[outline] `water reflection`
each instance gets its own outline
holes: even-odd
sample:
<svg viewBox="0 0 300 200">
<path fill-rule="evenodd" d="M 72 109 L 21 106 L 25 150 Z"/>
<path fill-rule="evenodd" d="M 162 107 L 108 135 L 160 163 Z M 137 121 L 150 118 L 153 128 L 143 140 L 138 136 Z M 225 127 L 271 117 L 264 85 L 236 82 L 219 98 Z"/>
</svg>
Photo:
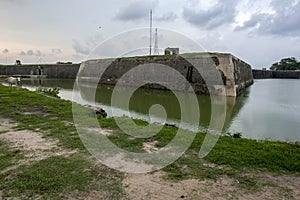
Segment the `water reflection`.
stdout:
<svg viewBox="0 0 300 200">
<path fill-rule="evenodd" d="M 65 90 L 73 90 L 74 82 L 74 80 L 70 79 L 55 79 L 37 78 L 23 78 L 22 81 L 22 85 L 26 87 L 36 88 L 37 87 L 45 87 L 52 88 L 57 87 L 62 89 L 62 93 L 64 89 Z"/>
<path fill-rule="evenodd" d="M 165 109 L 167 116 L 167 123 L 179 124 L 182 117 L 181 108 L 178 100 L 172 91 L 147 89 L 143 88 L 138 88 L 133 94 L 129 102 L 130 115 L 132 117 L 149 120 L 148 112 L 153 105 L 159 104 Z M 86 101 L 78 103 L 87 104 L 91 104 L 95 101 L 98 105 L 103 107 L 107 110 L 109 115 L 113 115 L 111 109 L 110 110 L 112 93 L 114 86 L 108 85 L 98 85 L 95 96 L 94 93 L 94 89 L 91 88 L 89 84 L 81 84 L 80 89 L 82 98 Z M 242 107 L 245 101 L 246 95 L 242 97 L 237 98 L 233 97 L 221 97 L 223 96 L 215 97 L 216 100 L 213 106 L 222 108 L 222 102 L 226 102 L 226 116 L 223 131 L 226 132 L 230 126 L 232 120 L 237 114 Z M 32 86 L 51 87 L 57 87 L 62 88 L 60 93 L 61 97 L 71 100 L 69 91 L 73 89 L 74 80 L 46 79 L 41 80 L 31 79 L 25 79 L 22 84 L 28 87 Z M 200 117 L 200 121 L 199 123 L 200 129 L 207 129 L 212 121 L 212 105 L 210 96 L 204 95 L 197 95 L 197 99 L 199 103 Z M 187 115 L 193 116 L 194 106 L 187 103 L 185 103 L 183 109 L 187 111 Z M 178 92 L 177 94 L 183 101 L 182 102 L 187 102 L 191 95 L 190 93 Z M 114 114 L 121 115 L 126 114 L 126 109 L 123 107 L 115 107 Z M 119 97 L 125 96 L 125 94 L 129 92 L 128 88 L 124 87 L 119 90 Z M 155 116 L 156 122 L 162 122 L 162 117 L 158 114 Z M 221 116 L 224 114 L 221 108 L 218 114 Z M 191 124 L 186 127 L 191 129 Z M 124 101 L 121 97 L 118 101 Z"/>
<path fill-rule="evenodd" d="M 226 98 L 227 103 L 226 112 L 226 117 L 223 132 L 242 132 L 243 137 L 255 139 L 265 139 L 287 141 L 300 141 L 300 125 L 299 121 L 300 117 L 300 96 L 298 90 L 300 84 L 300 80 L 263 80 L 255 81 L 255 84 L 248 89 L 239 97 L 218 97 L 222 103 L 222 98 Z M 165 108 L 168 118 L 167 123 L 172 123 L 177 124 L 180 122 L 181 112 L 178 100 L 171 91 L 144 89 L 141 88 L 136 90 L 130 100 L 129 106 L 131 117 L 149 120 L 148 112 L 152 105 L 159 104 Z M 119 116 L 126 115 L 125 110 L 121 107 L 110 108 L 113 86 L 101 85 L 97 88 L 96 96 L 94 96 L 93 91 L 88 85 L 81 86 L 82 96 L 84 100 L 81 104 L 93 104 L 95 99 L 96 105 L 102 107 L 107 110 L 109 115 L 112 116 L 112 111 Z M 52 79 L 36 80 L 24 79 L 23 86 L 33 89 L 40 86 L 47 87 L 61 87 L 60 96 L 65 99 L 72 100 L 73 86 L 75 80 L 66 80 Z M 212 122 L 211 117 L 211 102 L 209 96 L 196 95 L 199 102 L 200 116 L 199 126 L 204 129 Z M 193 113 L 193 107 L 190 105 L 185 105 L 189 112 Z M 123 88 L 122 92 L 126 95 L 127 89 Z M 186 95 L 188 99 L 188 93 L 182 93 L 182 96 Z M 156 116 L 158 122 L 160 116 Z M 122 101 L 122 97 L 118 100 Z"/>
</svg>

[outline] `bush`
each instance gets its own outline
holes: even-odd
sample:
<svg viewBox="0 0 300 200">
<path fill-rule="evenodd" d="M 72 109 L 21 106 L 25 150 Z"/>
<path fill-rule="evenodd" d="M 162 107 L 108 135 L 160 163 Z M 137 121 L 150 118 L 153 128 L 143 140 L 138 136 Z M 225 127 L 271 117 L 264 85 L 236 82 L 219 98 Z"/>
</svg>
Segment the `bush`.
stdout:
<svg viewBox="0 0 300 200">
<path fill-rule="evenodd" d="M 233 133 L 233 134 L 229 132 L 228 132 L 224 135 L 227 136 L 235 138 L 242 138 L 242 133 L 240 132 Z"/>
<path fill-rule="evenodd" d="M 60 89 L 58 88 L 47 88 L 49 89 L 45 88 L 38 88 L 35 90 L 39 93 L 41 93 L 51 96 L 58 98 L 61 98 L 58 96 L 59 92 Z"/>
</svg>

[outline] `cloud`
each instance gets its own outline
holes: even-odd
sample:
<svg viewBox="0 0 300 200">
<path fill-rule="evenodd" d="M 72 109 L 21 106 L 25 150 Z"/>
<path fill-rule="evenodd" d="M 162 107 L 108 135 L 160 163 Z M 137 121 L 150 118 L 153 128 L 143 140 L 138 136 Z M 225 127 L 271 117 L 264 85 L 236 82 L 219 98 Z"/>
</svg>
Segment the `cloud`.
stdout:
<svg viewBox="0 0 300 200">
<path fill-rule="evenodd" d="M 23 51 L 22 51 L 18 54 L 21 56 L 25 56 L 27 54 Z"/>
<path fill-rule="evenodd" d="M 160 16 L 156 17 L 154 17 L 154 20 L 161 21 L 174 21 L 179 17 L 173 12 L 170 12 L 166 13 Z"/>
<path fill-rule="evenodd" d="M 91 50 L 89 46 L 81 43 L 81 42 L 75 39 L 73 39 L 72 42 L 73 42 L 72 47 L 78 55 L 79 54 L 87 55 L 89 54 Z"/>
<path fill-rule="evenodd" d="M 223 25 L 233 23 L 235 19 L 236 14 L 236 6 L 238 2 L 237 0 L 232 0 L 222 1 L 220 0 L 215 4 L 207 9 L 202 9 L 200 6 L 201 1 L 188 1 L 188 3 L 184 6 L 183 11 L 183 18 L 188 22 L 196 26 L 204 27 L 208 29 L 213 29 Z"/>
<path fill-rule="evenodd" d="M 95 34 L 90 36 L 84 39 L 85 40 L 72 39 L 72 47 L 76 53 L 76 54 L 85 55 L 89 55 L 94 48 L 103 42 L 104 39 L 102 34 L 101 33 L 97 33 Z"/>
<path fill-rule="evenodd" d="M 45 55 L 39 50 L 33 51 L 35 50 L 27 50 L 27 52 L 23 51 L 22 51 L 18 54 L 21 56 L 35 56 L 40 57 Z"/>
<path fill-rule="evenodd" d="M 34 54 L 33 50 L 28 50 L 26 54 L 26 55 L 31 56 Z"/>
<path fill-rule="evenodd" d="M 62 54 L 62 50 L 60 49 L 51 49 L 51 52 L 54 54 Z"/>
<path fill-rule="evenodd" d="M 0 4 L 1 3 L 13 4 L 18 5 L 25 5 L 26 4 L 24 0 L 1 0 Z"/>
<path fill-rule="evenodd" d="M 42 56 L 42 54 L 40 50 L 37 50 L 35 54 L 35 56 L 39 56 L 38 57 Z"/>
<path fill-rule="evenodd" d="M 242 26 L 238 26 L 234 29 L 237 30 L 244 30 L 250 28 L 256 28 L 254 27 L 258 28 L 261 24 L 261 22 L 266 22 L 271 20 L 271 18 L 272 18 L 270 14 L 262 13 L 256 13 L 252 15 L 250 19 L 244 22 Z"/>
<path fill-rule="evenodd" d="M 258 33 L 278 35 L 285 36 L 298 36 L 300 32 L 300 11 L 299 13 L 300 7 L 300 1 L 289 0 L 289 4 L 285 1 L 284 1 L 273 0 L 270 4 L 275 12 L 270 14 L 262 13 L 254 13 L 248 21 L 247 21 L 241 26 L 236 27 L 236 30 L 242 30 L 251 29 Z"/>
<path fill-rule="evenodd" d="M 158 3 L 158 1 L 156 0 L 149 0 L 145 1 L 141 0 L 136 0 L 138 1 L 133 1 L 130 3 L 125 7 L 118 11 L 118 12 L 114 18 L 120 21 L 134 21 L 144 19 L 149 19 L 149 14 L 150 10 L 155 8 Z"/>
<path fill-rule="evenodd" d="M 1 52 L 4 54 L 5 54 L 9 53 L 9 50 L 7 49 L 5 49 Z"/>
</svg>

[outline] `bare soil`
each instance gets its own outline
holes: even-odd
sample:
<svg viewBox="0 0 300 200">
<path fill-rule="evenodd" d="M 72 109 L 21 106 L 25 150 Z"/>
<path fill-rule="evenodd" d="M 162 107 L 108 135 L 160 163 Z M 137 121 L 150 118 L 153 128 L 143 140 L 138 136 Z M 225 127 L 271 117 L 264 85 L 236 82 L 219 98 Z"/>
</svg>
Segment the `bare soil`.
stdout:
<svg viewBox="0 0 300 200">
<path fill-rule="evenodd" d="M 264 186 L 257 191 L 250 191 L 239 187 L 238 181 L 223 175 L 217 180 L 202 180 L 190 179 L 177 182 L 170 181 L 163 178 L 165 174 L 162 172 L 156 172 L 151 174 L 128 174 L 123 183 L 124 187 L 129 199 L 136 200 L 146 199 L 151 200 L 186 199 L 190 200 L 195 199 L 205 199 L 212 200 L 217 199 L 221 200 L 230 199 L 252 200 L 263 199 L 271 200 L 278 199 L 300 199 L 299 193 L 300 189 L 300 177 L 286 176 L 281 176 L 275 177 L 269 174 L 261 174 L 262 178 L 266 179 L 275 185 L 280 185 L 278 186 Z"/>
<path fill-rule="evenodd" d="M 253 174 L 257 181 L 269 184 L 264 184 L 257 191 L 247 190 L 241 187 L 238 181 L 227 176 L 222 176 L 216 180 L 207 179 L 203 180 L 190 179 L 177 182 L 164 179 L 165 173 L 159 170 L 158 172 L 146 174 L 127 174 L 123 182 L 123 187 L 126 193 L 126 198 L 134 200 L 138 200 L 145 199 L 149 200 L 153 199 L 157 200 L 180 199 L 233 199 L 251 200 L 266 199 L 300 199 L 300 176 L 284 175 L 276 176 L 265 173 Z M 68 156 L 77 152 L 71 151 L 63 148 L 58 145 L 58 141 L 43 137 L 43 133 L 25 130 L 17 131 L 12 128 L 18 124 L 9 119 L 0 117 L 0 140 L 6 142 L 10 148 L 21 151 L 24 155 L 24 159 L 19 160 L 15 165 L 0 172 L 3 173 L 15 169 L 20 165 L 29 164 L 46 158 L 51 156 L 62 155 Z M 75 191 L 69 195 L 70 199 L 105 199 L 106 193 L 95 191 L 91 191 L 84 196 Z M 144 147 L 145 151 L 150 152 L 156 151 L 155 145 L 155 141 L 144 143 Z M 112 131 L 104 129 L 98 130 L 92 130 L 104 135 L 109 135 L 114 133 Z"/>
<path fill-rule="evenodd" d="M 0 117 L 0 132 L 3 132 L 0 135 L 0 140 L 6 142 L 11 149 L 21 151 L 24 156 L 24 159 L 18 160 L 15 165 L 4 170 L 0 172 L 0 173 L 4 173 L 11 170 L 15 169 L 21 165 L 27 164 L 45 159 L 52 156 L 65 155 L 67 156 L 77 152 L 64 149 L 58 146 L 58 141 L 53 140 L 48 138 L 44 138 L 42 133 L 26 130 L 16 131 L 12 128 L 18 124 L 7 118 Z"/>
<path fill-rule="evenodd" d="M 143 148 L 147 153 L 151 153 L 159 150 L 158 149 L 155 145 L 156 145 L 157 141 L 152 141 L 148 142 L 144 142 L 143 144 Z"/>
</svg>

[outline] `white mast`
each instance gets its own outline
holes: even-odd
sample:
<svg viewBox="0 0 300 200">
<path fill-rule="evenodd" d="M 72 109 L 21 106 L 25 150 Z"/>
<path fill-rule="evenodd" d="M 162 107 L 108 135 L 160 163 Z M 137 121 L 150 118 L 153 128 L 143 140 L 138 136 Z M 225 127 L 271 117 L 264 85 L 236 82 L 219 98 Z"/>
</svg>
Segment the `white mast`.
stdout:
<svg viewBox="0 0 300 200">
<path fill-rule="evenodd" d="M 155 42 L 154 51 L 154 55 L 159 55 L 158 40 L 158 30 L 156 27 L 155 32 Z"/>
<path fill-rule="evenodd" d="M 149 52 L 151 57 L 152 51 L 152 10 L 150 10 L 150 47 Z"/>
</svg>

